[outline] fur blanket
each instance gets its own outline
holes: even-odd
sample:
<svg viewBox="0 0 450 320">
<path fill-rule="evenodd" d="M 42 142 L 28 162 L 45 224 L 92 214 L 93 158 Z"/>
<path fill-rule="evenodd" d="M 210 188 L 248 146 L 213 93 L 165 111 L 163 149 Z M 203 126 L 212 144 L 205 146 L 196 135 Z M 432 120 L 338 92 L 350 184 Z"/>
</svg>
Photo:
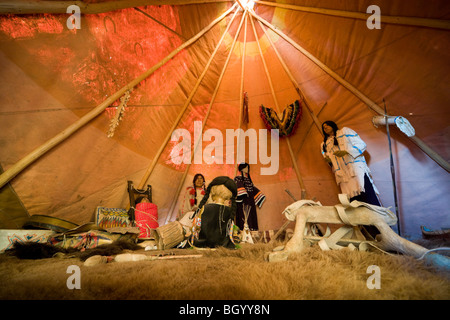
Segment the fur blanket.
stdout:
<svg viewBox="0 0 450 320">
<path fill-rule="evenodd" d="M 66 249 L 56 246 L 48 244 L 31 242 L 22 243 L 18 242 L 15 243 L 12 249 L 6 251 L 5 254 L 15 256 L 21 259 L 43 259 L 52 258 L 56 256 L 63 257 L 67 256 L 70 257 L 77 257 L 82 261 L 84 261 L 90 257 L 95 255 L 110 256 L 119 254 L 126 250 L 138 250 L 143 248 L 133 242 L 123 240 L 119 240 L 109 244 L 104 244 L 94 248 L 81 251 L 71 248 Z"/>
<path fill-rule="evenodd" d="M 440 273 L 417 260 L 408 256 L 343 250 L 337 251 L 322 251 L 316 246 L 305 249 L 302 253 L 294 254 L 285 262 L 269 263 L 264 260 L 264 255 L 282 243 L 276 241 L 272 244 L 243 244 L 241 249 L 235 250 L 220 248 L 213 250 L 175 249 L 162 251 L 135 251 L 147 255 L 168 254 L 184 255 L 203 254 L 203 258 L 125 262 L 113 262 L 90 267 L 84 266 L 79 257 L 71 257 L 65 254 L 66 259 L 50 258 L 36 260 L 22 259 L 4 254 L 0 255 L 0 299 L 63 299 L 114 300 L 118 299 L 175 300 L 305 300 L 326 299 L 374 300 L 450 299 L 450 275 Z M 81 274 L 81 288 L 69 290 L 66 284 L 68 277 L 68 266 L 79 265 Z M 372 274 L 367 270 L 372 265 L 379 266 L 381 289 L 368 289 L 367 282 Z"/>
</svg>

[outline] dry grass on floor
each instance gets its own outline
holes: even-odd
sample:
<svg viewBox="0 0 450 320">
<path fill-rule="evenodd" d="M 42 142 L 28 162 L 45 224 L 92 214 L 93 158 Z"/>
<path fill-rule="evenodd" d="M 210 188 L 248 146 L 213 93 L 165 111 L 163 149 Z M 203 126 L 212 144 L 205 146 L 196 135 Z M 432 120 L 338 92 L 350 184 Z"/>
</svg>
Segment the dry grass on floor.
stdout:
<svg viewBox="0 0 450 320">
<path fill-rule="evenodd" d="M 307 249 L 303 253 L 292 255 L 287 262 L 271 263 L 264 261 L 264 254 L 272 250 L 277 244 L 265 244 L 245 245 L 239 250 L 229 250 L 221 248 L 214 250 L 175 249 L 166 251 L 177 255 L 194 254 L 203 254 L 202 258 L 192 259 L 162 260 L 118 263 L 116 262 L 87 267 L 77 258 L 60 259 L 56 258 L 37 260 L 21 260 L 13 256 L 0 255 L 0 299 L 103 299 L 200 300 L 273 300 L 328 299 L 362 300 L 371 299 L 450 299 L 450 277 L 427 267 L 411 257 L 368 252 L 334 251 L 322 252 L 317 246 Z M 69 265 L 79 265 L 81 272 L 81 289 L 68 289 L 66 283 L 70 275 L 67 271 Z M 371 274 L 367 272 L 367 268 L 372 265 L 379 266 L 381 273 L 381 289 L 368 289 L 367 281 Z M 154 255 L 158 252 L 141 250 L 133 253 L 144 253 L 148 255 Z"/>
</svg>

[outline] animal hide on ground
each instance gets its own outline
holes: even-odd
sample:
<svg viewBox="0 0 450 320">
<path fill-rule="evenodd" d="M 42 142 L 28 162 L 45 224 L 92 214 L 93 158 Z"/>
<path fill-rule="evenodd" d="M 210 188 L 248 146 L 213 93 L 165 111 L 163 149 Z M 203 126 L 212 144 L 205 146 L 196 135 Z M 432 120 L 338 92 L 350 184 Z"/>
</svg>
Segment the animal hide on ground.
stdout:
<svg viewBox="0 0 450 320">
<path fill-rule="evenodd" d="M 112 262 L 89 267 L 85 267 L 79 258 L 26 260 L 4 254 L 0 256 L 0 299 L 4 299 L 113 300 L 140 300 L 318 300 L 394 300 L 435 299 L 450 300 L 450 276 L 440 272 L 409 256 L 344 250 L 334 251 L 321 251 L 317 245 L 306 249 L 301 253 L 294 254 L 285 262 L 270 263 L 264 260 L 264 255 L 283 243 L 275 242 L 271 244 L 242 244 L 242 249 L 234 250 L 220 248 L 213 250 L 174 249 L 161 251 L 135 251 L 147 255 L 169 254 L 186 255 L 201 253 L 203 257 L 196 259 L 183 259 L 125 262 Z M 81 275 L 81 289 L 68 289 L 67 282 L 70 275 L 67 271 L 70 266 L 79 266 Z M 367 284 L 373 274 L 368 271 L 370 266 L 378 266 L 380 271 L 380 289 L 369 289 Z"/>
<path fill-rule="evenodd" d="M 142 247 L 130 241 L 119 240 L 109 244 L 101 245 L 95 248 L 84 250 L 86 251 L 79 251 L 72 248 L 66 249 L 55 246 L 49 244 L 30 242 L 21 243 L 17 241 L 14 245 L 13 248 L 7 251 L 6 254 L 15 256 L 21 259 L 41 259 L 52 258 L 58 253 L 72 257 L 77 257 L 82 261 L 84 261 L 90 257 L 96 255 L 108 256 L 120 254 L 125 250 L 137 250 L 142 249 Z"/>
<path fill-rule="evenodd" d="M 21 259 L 40 259 L 51 258 L 57 253 L 68 253 L 69 251 L 65 249 L 54 246 L 49 244 L 32 242 L 26 242 L 22 243 L 20 242 L 16 242 L 11 249 L 7 250 L 5 253 L 9 255 L 14 255 Z"/>
</svg>

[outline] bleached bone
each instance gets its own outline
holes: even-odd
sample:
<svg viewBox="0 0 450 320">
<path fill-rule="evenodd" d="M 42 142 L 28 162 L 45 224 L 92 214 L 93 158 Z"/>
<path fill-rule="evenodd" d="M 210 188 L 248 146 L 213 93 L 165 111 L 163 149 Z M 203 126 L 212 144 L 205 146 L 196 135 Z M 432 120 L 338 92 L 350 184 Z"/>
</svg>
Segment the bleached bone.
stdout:
<svg viewBox="0 0 450 320">
<path fill-rule="evenodd" d="M 154 255 L 150 255 L 131 253 L 125 253 L 123 254 L 119 254 L 114 257 L 112 256 L 107 256 L 109 257 L 97 255 L 88 258 L 84 263 L 85 266 L 94 266 L 100 264 L 105 264 L 111 262 L 120 262 L 118 263 L 124 262 L 143 261 L 164 260 L 183 259 L 200 258 L 204 255 L 170 255 L 166 256 Z"/>
<path fill-rule="evenodd" d="M 341 224 L 353 226 L 366 225 L 371 225 L 376 227 L 380 233 L 377 237 L 377 241 L 366 241 L 385 251 L 394 251 L 418 258 L 427 252 L 427 249 L 411 242 L 397 235 L 389 226 L 396 224 L 397 220 L 394 214 L 388 209 L 381 207 L 369 205 L 365 203 L 356 201 L 349 203 L 347 199 L 346 195 L 338 195 L 341 203 L 335 206 L 322 206 L 318 203 L 303 200 L 293 203 L 284 210 L 285 215 L 289 220 L 296 221 L 293 237 L 287 242 L 283 250 L 279 251 L 275 251 L 268 254 L 268 260 L 271 262 L 286 260 L 291 253 L 300 252 L 305 248 L 305 230 L 307 223 Z"/>
</svg>

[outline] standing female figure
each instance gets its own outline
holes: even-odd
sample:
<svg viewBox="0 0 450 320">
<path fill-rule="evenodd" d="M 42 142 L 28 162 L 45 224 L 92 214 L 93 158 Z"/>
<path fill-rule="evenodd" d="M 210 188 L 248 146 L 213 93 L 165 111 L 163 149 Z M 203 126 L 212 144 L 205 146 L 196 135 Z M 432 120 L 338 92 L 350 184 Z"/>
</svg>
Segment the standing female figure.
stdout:
<svg viewBox="0 0 450 320">
<path fill-rule="evenodd" d="M 348 195 L 350 202 L 356 200 L 379 206 L 381 206 L 378 197 L 378 191 L 375 186 L 365 159 L 363 154 L 366 149 L 366 145 L 356 132 L 349 128 L 344 127 L 340 130 L 334 121 L 325 121 L 322 125 L 322 130 L 325 138 L 321 144 L 322 155 L 332 168 L 335 175 L 336 181 L 342 191 L 340 192 Z"/>
</svg>

